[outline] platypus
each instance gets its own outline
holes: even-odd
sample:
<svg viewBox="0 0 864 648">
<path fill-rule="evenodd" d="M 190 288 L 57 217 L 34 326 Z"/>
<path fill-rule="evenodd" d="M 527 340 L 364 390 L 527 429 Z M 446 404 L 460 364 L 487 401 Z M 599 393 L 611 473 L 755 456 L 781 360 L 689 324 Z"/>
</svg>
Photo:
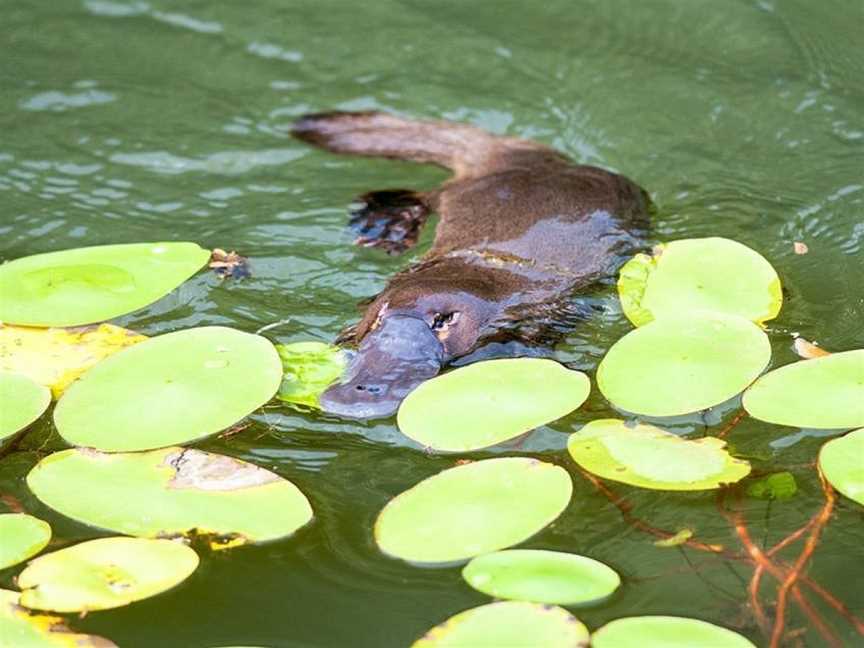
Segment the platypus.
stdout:
<svg viewBox="0 0 864 648">
<path fill-rule="evenodd" d="M 330 112 L 303 116 L 291 128 L 295 137 L 335 153 L 382 157 L 433 164 L 449 169 L 454 176 L 437 189 L 423 192 L 399 189 L 370 192 L 360 197 L 350 220 L 358 244 L 397 254 L 413 247 L 430 212 L 440 216 L 431 249 L 416 262 L 394 276 L 377 296 L 369 300 L 360 322 L 346 329 L 337 341 L 358 347 L 341 382 L 330 387 L 319 397 L 323 411 L 350 418 L 377 418 L 392 415 L 409 391 L 459 359 L 494 356 L 481 350 L 549 346 L 579 318 L 578 296 L 600 281 L 611 278 L 625 258 L 643 246 L 651 203 L 645 191 L 626 177 L 597 167 L 576 164 L 561 153 L 536 141 L 494 135 L 474 126 L 443 121 L 417 121 L 379 112 Z"/>
</svg>

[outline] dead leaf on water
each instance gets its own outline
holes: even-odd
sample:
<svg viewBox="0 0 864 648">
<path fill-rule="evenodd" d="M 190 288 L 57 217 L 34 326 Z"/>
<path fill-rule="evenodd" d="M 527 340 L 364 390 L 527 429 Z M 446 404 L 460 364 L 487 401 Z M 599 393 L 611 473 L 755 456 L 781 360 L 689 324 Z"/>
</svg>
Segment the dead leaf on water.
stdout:
<svg viewBox="0 0 864 648">
<path fill-rule="evenodd" d="M 798 241 L 794 241 L 793 247 L 795 254 L 799 255 L 803 255 L 809 253 L 809 247 L 805 243 Z"/>
<path fill-rule="evenodd" d="M 87 370 L 101 360 L 124 348 L 145 340 L 145 336 L 111 324 L 101 324 L 70 328 L 41 328 L 0 325 L 0 370 L 24 375 L 36 382 L 50 388 L 55 399 L 59 397 L 68 386 Z"/>
<path fill-rule="evenodd" d="M 221 278 L 239 279 L 249 277 L 251 273 L 250 272 L 247 258 L 240 255 L 234 251 L 227 252 L 221 248 L 217 248 L 212 251 L 209 267 Z"/>
<path fill-rule="evenodd" d="M 793 344 L 795 352 L 803 359 L 811 359 L 831 355 L 831 353 L 808 341 L 801 337 L 797 337 Z"/>
</svg>

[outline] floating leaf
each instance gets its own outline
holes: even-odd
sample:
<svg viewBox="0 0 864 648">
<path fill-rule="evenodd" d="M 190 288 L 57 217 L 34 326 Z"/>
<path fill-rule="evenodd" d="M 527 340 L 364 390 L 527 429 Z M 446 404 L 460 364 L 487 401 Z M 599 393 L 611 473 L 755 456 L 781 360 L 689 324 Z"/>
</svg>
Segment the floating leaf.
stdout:
<svg viewBox="0 0 864 648">
<path fill-rule="evenodd" d="M 101 637 L 73 633 L 65 626 L 62 618 L 58 617 L 32 613 L 19 606 L 20 593 L 0 589 L 0 645 L 4 648 L 116 648 L 115 644 Z"/>
<path fill-rule="evenodd" d="M 25 375 L 40 384 L 50 388 L 54 397 L 58 398 L 69 384 L 102 359 L 126 347 L 147 339 L 143 335 L 109 324 L 65 329 L 61 328 L 37 328 L 0 325 L 0 371 L 4 370 Z"/>
<path fill-rule="evenodd" d="M 0 371 L 0 446 L 7 439 L 34 422 L 44 413 L 51 401 L 51 395 L 49 390 L 43 386 L 36 383 L 26 376 Z"/>
<path fill-rule="evenodd" d="M 564 605 L 584 604 L 604 599 L 611 595 L 620 585 L 620 578 L 615 571 L 603 563 L 584 556 L 560 552 L 540 550 L 507 550 L 483 555 L 472 559 L 462 571 L 463 578 L 474 588 L 495 598 Z"/>
<path fill-rule="evenodd" d="M 247 258 L 240 255 L 234 251 L 227 252 L 221 248 L 217 248 L 212 251 L 208 266 L 221 279 L 229 278 L 232 279 L 240 279 L 250 277 L 250 272 Z"/>
<path fill-rule="evenodd" d="M 559 607 L 514 601 L 493 603 L 470 609 L 455 615 L 429 631 L 411 646 L 415 648 L 584 648 L 588 645 L 589 633 L 583 624 L 565 610 Z"/>
<path fill-rule="evenodd" d="M 447 451 L 469 451 L 495 445 L 562 417 L 580 406 L 590 393 L 590 381 L 584 373 L 569 370 L 552 360 L 533 358 L 488 360 L 459 368 L 425 382 L 410 393 L 400 406 L 397 418 L 399 428 L 406 436 L 430 448 Z"/>
<path fill-rule="evenodd" d="M 689 618 L 668 616 L 639 616 L 617 619 L 600 628 L 591 635 L 591 648 L 693 648 L 697 647 L 726 648 L 755 648 L 754 644 L 744 637 L 728 629 L 703 621 Z"/>
<path fill-rule="evenodd" d="M 232 546 L 242 542 L 260 542 L 288 536 L 312 520 L 312 511 L 307 499 L 292 483 L 267 470 L 233 458 L 192 449 L 174 447 L 142 453 L 107 454 L 83 449 L 72 449 L 52 454 L 40 461 L 27 476 L 27 485 L 42 502 L 61 513 L 89 525 L 129 535 L 151 537 L 195 532 L 233 538 Z"/>
<path fill-rule="evenodd" d="M 0 517 L 0 561 L 0 570 L 4 569 L 24 561 L 40 552 L 48 543 L 52 534 L 50 525 L 46 522 L 35 517 L 21 513 L 1 514 Z"/>
<path fill-rule="evenodd" d="M 161 242 L 87 247 L 22 257 L 0 266 L 0 322 L 28 326 L 77 326 L 106 320 L 138 310 L 164 296 L 201 269 L 210 257 L 210 253 L 191 242 Z"/>
<path fill-rule="evenodd" d="M 341 376 L 346 364 L 345 354 L 339 347 L 319 342 L 300 342 L 284 345 L 274 345 L 281 359 L 284 373 L 282 383 L 277 396 L 282 401 L 319 408 L 318 399 L 321 393 Z"/>
<path fill-rule="evenodd" d="M 703 311 L 739 316 L 760 324 L 777 316 L 782 304 L 781 284 L 775 270 L 766 259 L 753 250 L 733 240 L 716 237 L 680 240 L 657 246 L 654 256 L 639 254 L 623 266 L 619 274 L 618 290 L 625 315 L 638 327 L 655 319 L 685 317 L 693 313 Z"/>
<path fill-rule="evenodd" d="M 755 418 L 772 423 L 796 427 L 823 429 L 838 429 L 864 426 L 864 348 L 797 362 L 772 371 L 759 379 L 744 393 L 743 404 L 748 413 Z"/>
<path fill-rule="evenodd" d="M 165 591 L 185 580 L 197 567 L 199 561 L 196 553 L 186 545 L 176 541 L 118 537 L 110 537 L 83 542 L 36 558 L 18 575 L 17 584 L 21 588 L 20 605 L 33 609 L 61 612 L 82 612 L 120 607 Z"/>
<path fill-rule="evenodd" d="M 568 450 L 573 459 L 585 469 L 598 476 L 644 488 L 663 490 L 701 490 L 717 488 L 740 480 L 750 472 L 749 462 L 731 457 L 725 449 L 725 441 L 714 437 L 689 440 L 647 424 L 629 425 L 618 419 L 600 419 L 591 422 L 569 437 Z"/>
<path fill-rule="evenodd" d="M 811 359 L 831 355 L 831 353 L 808 341 L 800 337 L 796 337 L 793 344 L 795 352 L 803 359 Z"/>
<path fill-rule="evenodd" d="M 840 492 L 847 497 L 864 506 L 864 428 L 849 433 L 839 438 L 831 440 L 823 445 L 819 455 L 819 467 L 826 479 Z"/>
<path fill-rule="evenodd" d="M 201 327 L 167 334 L 152 338 L 105 359 L 90 370 L 67 390 L 55 408 L 54 419 L 59 433 L 70 444 L 97 448 L 104 451 L 137 451 L 190 442 L 226 429 L 267 402 L 278 389 L 282 373 L 278 355 L 270 342 L 262 337 L 223 327 Z"/>
<path fill-rule="evenodd" d="M 613 345 L 599 365 L 597 379 L 600 390 L 614 405 L 628 412 L 657 417 L 678 415 L 702 410 L 724 402 L 745 389 L 764 369 L 770 360 L 771 348 L 767 336 L 758 326 L 740 317 L 704 313 L 689 316 L 685 319 L 664 319 L 655 321 L 629 333 Z"/>
<path fill-rule="evenodd" d="M 661 539 L 653 542 L 653 545 L 660 548 L 667 548 L 676 547 L 684 544 L 693 537 L 694 533 L 692 529 L 686 528 L 680 530 L 670 537 Z"/>
<path fill-rule="evenodd" d="M 514 457 L 491 459 L 460 465 L 428 478 L 390 501 L 379 514 L 374 530 L 375 540 L 384 553 L 410 562 L 425 563 L 455 562 L 514 545 L 531 537 L 557 518 L 568 504 L 572 491 L 572 479 L 563 468 L 528 458 Z"/>
<path fill-rule="evenodd" d="M 756 480 L 749 484 L 746 491 L 749 496 L 759 499 L 774 500 L 784 500 L 793 497 L 797 491 L 797 485 L 794 476 L 788 472 L 778 472 Z"/>
</svg>

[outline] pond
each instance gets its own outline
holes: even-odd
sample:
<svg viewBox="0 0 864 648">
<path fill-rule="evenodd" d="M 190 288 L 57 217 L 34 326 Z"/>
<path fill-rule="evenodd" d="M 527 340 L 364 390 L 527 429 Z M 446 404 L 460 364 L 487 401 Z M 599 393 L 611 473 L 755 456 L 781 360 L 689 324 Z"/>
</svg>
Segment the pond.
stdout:
<svg viewBox="0 0 864 648">
<path fill-rule="evenodd" d="M 354 247 L 345 226 L 347 205 L 359 194 L 382 188 L 432 188 L 447 176 L 440 169 L 388 161 L 334 156 L 303 146 L 287 134 L 292 119 L 308 111 L 377 109 L 470 122 L 496 132 L 540 139 L 579 161 L 621 171 L 649 190 L 658 207 L 652 241 L 716 235 L 735 239 L 762 253 L 778 271 L 786 291 L 784 309 L 768 326 L 775 367 L 794 361 L 793 332 L 834 351 L 864 347 L 864 85 L 860 36 L 864 7 L 858 0 L 717 2 L 549 0 L 543 3 L 370 0 L 361 3 L 95 0 L 57 2 L 5 1 L 0 29 L 0 260 L 78 246 L 145 241 L 194 241 L 206 248 L 236 249 L 251 259 L 252 278 L 231 282 L 203 272 L 154 305 L 115 321 L 147 336 L 200 325 L 224 325 L 263 333 L 275 342 L 328 341 L 357 317 L 356 303 L 380 290 L 388 277 L 430 246 L 432 227 L 406 259 Z M 574 478 L 571 504 L 554 524 L 520 546 L 580 553 L 608 563 L 624 581 L 613 598 L 573 612 L 590 628 L 634 613 L 691 616 L 727 626 L 767 646 L 747 602 L 752 566 L 714 492 L 670 493 L 617 485 L 605 493 L 581 475 L 566 451 L 568 435 L 591 420 L 618 416 L 595 388 L 582 408 L 518 442 L 460 455 L 431 454 L 399 433 L 393 421 L 349 422 L 272 403 L 255 412 L 245 430 L 195 445 L 261 465 L 294 482 L 311 500 L 316 520 L 290 539 L 202 554 L 200 567 L 184 584 L 160 596 L 70 621 L 76 629 L 108 637 L 123 647 L 262 646 L 405 646 L 448 616 L 490 600 L 464 583 L 458 567 L 420 568 L 386 557 L 373 544 L 371 525 L 390 498 L 463 458 L 527 455 L 564 466 Z M 799 487 L 791 498 L 773 500 L 729 492 L 721 505 L 739 512 L 755 545 L 771 547 L 805 524 L 824 504 L 813 463 L 820 445 L 837 433 L 784 427 L 739 417 L 736 402 L 707 415 L 675 418 L 670 429 L 700 435 L 725 429 L 730 447 L 760 474 L 789 471 Z M 862 507 L 841 496 L 807 566 L 807 576 L 860 617 L 864 611 Z M 0 463 L 0 512 L 18 505 L 51 523 L 58 546 L 103 535 L 50 511 L 28 491 L 23 478 L 41 457 L 65 446 L 46 416 Z M 607 349 L 631 328 L 611 287 L 591 295 L 603 312 L 576 328 L 556 351 L 556 358 L 592 376 Z M 853 624 L 811 589 L 801 588 L 842 646 L 861 642 Z M 822 646 L 828 641 L 793 601 L 785 623 L 793 645 Z M 721 551 L 655 545 L 655 532 L 684 530 Z M 766 573 L 759 598 L 773 617 L 778 583 Z M 15 568 L 0 572 L 0 588 L 12 588 Z M 800 541 L 780 555 L 791 564 L 802 551 Z M 807 254 L 795 254 L 794 242 L 806 243 Z"/>
</svg>

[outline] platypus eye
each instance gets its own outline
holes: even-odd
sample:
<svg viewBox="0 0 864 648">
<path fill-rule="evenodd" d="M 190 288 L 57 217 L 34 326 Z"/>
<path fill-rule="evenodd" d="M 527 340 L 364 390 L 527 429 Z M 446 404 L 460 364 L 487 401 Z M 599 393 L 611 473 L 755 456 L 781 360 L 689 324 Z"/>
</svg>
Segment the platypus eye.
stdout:
<svg viewBox="0 0 864 648">
<path fill-rule="evenodd" d="M 431 330 L 442 330 L 456 321 L 458 313 L 454 312 L 448 313 L 435 313 L 431 326 Z"/>
</svg>

